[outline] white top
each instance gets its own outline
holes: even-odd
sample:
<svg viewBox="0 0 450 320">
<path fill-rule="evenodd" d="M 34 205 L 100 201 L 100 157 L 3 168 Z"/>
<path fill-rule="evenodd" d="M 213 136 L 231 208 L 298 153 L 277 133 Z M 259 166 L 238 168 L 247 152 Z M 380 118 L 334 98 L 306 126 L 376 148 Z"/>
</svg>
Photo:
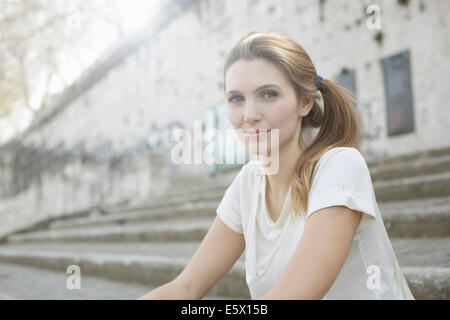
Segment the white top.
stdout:
<svg viewBox="0 0 450 320">
<path fill-rule="evenodd" d="M 261 162 L 252 161 L 244 165 L 226 191 L 217 209 L 217 213 L 224 223 L 236 232 L 244 234 L 246 245 L 245 255 L 246 279 L 252 299 L 262 296 L 272 289 L 279 279 L 295 250 L 303 232 L 307 216 L 322 208 L 338 205 L 343 205 L 349 208 L 363 213 L 361 220 L 354 237 L 349 253 L 339 274 L 323 299 L 414 299 L 400 268 L 386 231 L 376 200 L 368 167 L 362 155 L 355 147 L 338 147 L 327 151 L 319 160 L 314 168 L 312 185 L 309 196 L 307 215 L 300 218 L 291 216 L 291 185 L 279 217 L 274 223 L 268 212 L 265 199 L 266 180 Z"/>
</svg>

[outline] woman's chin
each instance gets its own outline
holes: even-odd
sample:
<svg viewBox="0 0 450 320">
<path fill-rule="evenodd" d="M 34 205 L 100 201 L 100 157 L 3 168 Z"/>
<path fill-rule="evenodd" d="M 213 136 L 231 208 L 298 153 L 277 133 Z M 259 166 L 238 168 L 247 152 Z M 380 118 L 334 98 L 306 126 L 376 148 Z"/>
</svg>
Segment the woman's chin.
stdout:
<svg viewBox="0 0 450 320">
<path fill-rule="evenodd" d="M 265 144 L 260 144 L 250 143 L 246 145 L 246 149 L 248 153 L 249 154 L 253 155 L 270 156 L 271 152 L 271 150 L 270 146 L 266 146 Z"/>
</svg>

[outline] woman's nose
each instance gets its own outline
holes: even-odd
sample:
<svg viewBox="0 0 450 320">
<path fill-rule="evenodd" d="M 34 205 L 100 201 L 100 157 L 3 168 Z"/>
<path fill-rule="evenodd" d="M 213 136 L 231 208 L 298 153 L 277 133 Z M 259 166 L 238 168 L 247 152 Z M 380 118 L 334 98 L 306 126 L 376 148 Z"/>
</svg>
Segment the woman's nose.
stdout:
<svg viewBox="0 0 450 320">
<path fill-rule="evenodd" d="M 249 122 L 251 122 L 259 120 L 262 118 L 260 111 L 259 112 L 258 108 L 254 102 L 250 101 L 247 101 L 244 110 L 244 121 Z"/>
</svg>

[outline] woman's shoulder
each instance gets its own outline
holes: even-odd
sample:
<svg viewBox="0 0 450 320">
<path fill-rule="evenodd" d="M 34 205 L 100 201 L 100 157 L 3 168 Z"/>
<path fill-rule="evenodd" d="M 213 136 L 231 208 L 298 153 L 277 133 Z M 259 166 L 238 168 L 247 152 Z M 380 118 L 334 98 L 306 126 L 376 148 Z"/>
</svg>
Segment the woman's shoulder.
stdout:
<svg viewBox="0 0 450 320">
<path fill-rule="evenodd" d="M 364 158 L 360 151 L 356 148 L 352 147 L 335 147 L 324 153 L 317 162 L 314 169 L 314 177 L 317 178 L 324 175 L 333 174 L 337 174 L 340 176 L 346 176 L 349 178 L 361 175 L 370 175 L 370 171 Z"/>
<path fill-rule="evenodd" d="M 362 164 L 366 164 L 364 157 L 358 149 L 353 147 L 335 147 L 325 152 L 319 159 L 318 163 L 323 164 L 333 162 L 333 163 L 340 162 L 349 166 L 357 164 L 361 165 Z"/>
</svg>

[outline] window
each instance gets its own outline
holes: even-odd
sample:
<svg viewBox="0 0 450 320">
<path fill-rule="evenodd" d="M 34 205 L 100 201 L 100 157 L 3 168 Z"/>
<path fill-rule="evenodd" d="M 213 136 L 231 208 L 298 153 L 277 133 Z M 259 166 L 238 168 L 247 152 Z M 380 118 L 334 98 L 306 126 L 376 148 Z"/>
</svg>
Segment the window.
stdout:
<svg viewBox="0 0 450 320">
<path fill-rule="evenodd" d="M 393 136 L 414 131 L 414 123 L 413 104 L 411 82 L 410 59 L 409 51 L 405 51 L 382 60 L 384 79 L 384 83 L 386 102 L 387 125 L 388 129 L 388 136 Z"/>
</svg>

